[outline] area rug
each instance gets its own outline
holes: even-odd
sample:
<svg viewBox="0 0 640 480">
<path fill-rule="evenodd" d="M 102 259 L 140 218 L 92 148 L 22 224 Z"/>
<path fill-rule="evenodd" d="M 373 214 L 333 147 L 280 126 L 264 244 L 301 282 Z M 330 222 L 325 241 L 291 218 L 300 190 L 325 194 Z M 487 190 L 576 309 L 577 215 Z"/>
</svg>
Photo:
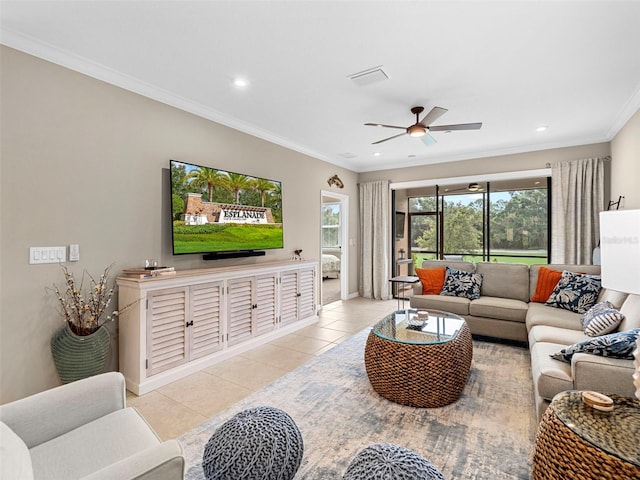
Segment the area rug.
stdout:
<svg viewBox="0 0 640 480">
<path fill-rule="evenodd" d="M 530 479 L 530 459 L 537 425 L 533 397 L 529 353 L 526 348 L 474 340 L 474 354 L 470 375 L 461 399 L 442 408 L 424 409 L 398 405 L 379 396 L 370 386 L 363 362 L 367 329 L 239 402 L 180 437 L 187 460 L 187 480 L 199 480 L 204 478 L 201 462 L 205 445 L 216 428 L 237 413 L 247 408 L 263 405 L 281 408 L 292 417 L 302 433 L 305 454 L 295 479 L 340 479 L 354 456 L 368 445 L 383 442 L 395 443 L 414 450 L 430 460 L 449 479 Z"/>
</svg>

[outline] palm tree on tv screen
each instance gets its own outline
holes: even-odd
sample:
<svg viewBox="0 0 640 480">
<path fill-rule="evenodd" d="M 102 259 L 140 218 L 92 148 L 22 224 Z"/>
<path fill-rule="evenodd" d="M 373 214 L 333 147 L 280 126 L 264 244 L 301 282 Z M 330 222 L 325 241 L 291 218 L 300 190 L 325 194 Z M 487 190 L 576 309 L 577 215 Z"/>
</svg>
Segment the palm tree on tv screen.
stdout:
<svg viewBox="0 0 640 480">
<path fill-rule="evenodd" d="M 274 183 L 269 180 L 260 178 L 255 179 L 251 180 L 251 185 L 253 189 L 260 193 L 261 207 L 265 207 L 265 203 L 267 192 L 272 192 L 278 187 Z"/>
<path fill-rule="evenodd" d="M 198 167 L 198 168 L 190 171 L 185 178 L 186 181 L 192 180 L 189 185 L 200 188 L 205 188 L 207 191 L 209 202 L 213 202 L 213 197 L 214 187 L 222 182 L 224 177 L 218 170 L 205 167 Z"/>
<path fill-rule="evenodd" d="M 247 190 L 251 187 L 250 178 L 245 175 L 227 172 L 226 176 L 223 180 L 223 184 L 227 189 L 233 193 L 234 197 L 234 204 L 240 204 L 240 192 L 243 190 Z"/>
</svg>

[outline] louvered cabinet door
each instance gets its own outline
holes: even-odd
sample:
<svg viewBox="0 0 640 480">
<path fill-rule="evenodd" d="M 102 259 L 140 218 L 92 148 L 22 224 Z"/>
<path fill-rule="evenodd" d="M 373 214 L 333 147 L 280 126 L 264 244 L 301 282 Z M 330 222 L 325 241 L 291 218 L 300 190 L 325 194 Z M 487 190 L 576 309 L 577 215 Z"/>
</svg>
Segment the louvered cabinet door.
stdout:
<svg viewBox="0 0 640 480">
<path fill-rule="evenodd" d="M 189 297 L 190 303 L 187 332 L 189 360 L 193 360 L 210 354 L 222 348 L 221 316 L 222 308 L 222 296 L 223 282 L 214 282 L 201 285 L 195 285 L 190 288 Z"/>
<path fill-rule="evenodd" d="M 298 271 L 281 272 L 280 299 L 280 322 L 283 324 L 289 323 L 295 321 L 299 318 L 298 287 Z"/>
<path fill-rule="evenodd" d="M 185 363 L 187 358 L 187 350 L 185 334 L 186 316 L 188 300 L 188 288 L 181 287 L 172 289 L 153 291 L 148 294 L 147 321 L 147 375 L 150 376 Z"/>
<path fill-rule="evenodd" d="M 248 340 L 252 336 L 254 331 L 253 318 L 253 289 L 254 282 L 253 278 L 245 278 L 241 279 L 233 279 L 228 281 L 227 310 L 227 326 L 228 344 L 233 345 Z"/>
<path fill-rule="evenodd" d="M 272 331 L 275 327 L 277 320 L 276 300 L 277 296 L 277 274 L 270 274 L 262 276 L 255 277 L 255 282 L 253 296 L 253 304 L 257 307 L 254 309 L 255 327 L 254 335 L 261 335 Z"/>
<path fill-rule="evenodd" d="M 299 310 L 299 318 L 305 318 L 315 314 L 316 310 L 316 293 L 315 282 L 316 274 L 314 268 L 309 268 L 307 269 L 303 269 L 299 271 L 298 283 L 299 303 L 298 302 Z"/>
</svg>

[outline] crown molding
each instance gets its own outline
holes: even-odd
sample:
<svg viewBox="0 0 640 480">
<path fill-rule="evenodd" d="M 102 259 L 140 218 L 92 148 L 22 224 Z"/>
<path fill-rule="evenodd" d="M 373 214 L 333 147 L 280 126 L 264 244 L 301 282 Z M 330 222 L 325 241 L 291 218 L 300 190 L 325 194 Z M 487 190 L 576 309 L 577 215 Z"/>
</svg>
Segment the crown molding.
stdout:
<svg viewBox="0 0 640 480">
<path fill-rule="evenodd" d="M 25 53 L 107 83 L 200 117 L 231 128 L 314 158 L 339 165 L 332 159 L 318 152 L 307 148 L 235 118 L 225 115 L 220 112 L 136 78 L 122 73 L 101 64 L 46 43 L 34 38 L 3 27 L 0 38 L 0 43 Z"/>
<path fill-rule="evenodd" d="M 610 142 L 615 137 L 637 111 L 640 110 L 640 84 L 638 84 L 635 92 L 622 108 L 607 133 Z"/>
</svg>

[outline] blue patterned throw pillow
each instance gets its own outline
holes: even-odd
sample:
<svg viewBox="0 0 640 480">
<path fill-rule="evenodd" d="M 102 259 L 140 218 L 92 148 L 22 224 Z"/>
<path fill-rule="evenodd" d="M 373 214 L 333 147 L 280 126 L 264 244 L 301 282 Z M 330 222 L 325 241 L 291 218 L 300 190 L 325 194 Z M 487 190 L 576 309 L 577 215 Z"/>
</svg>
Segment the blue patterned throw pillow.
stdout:
<svg viewBox="0 0 640 480">
<path fill-rule="evenodd" d="M 563 349 L 559 352 L 549 355 L 554 359 L 569 363 L 575 353 L 587 353 L 607 357 L 633 360 L 633 352 L 636 346 L 636 340 L 639 333 L 640 335 L 640 327 L 629 331 L 619 332 L 597 337 L 580 342 Z"/>
<path fill-rule="evenodd" d="M 446 272 L 444 285 L 440 293 L 441 295 L 461 297 L 467 298 L 472 300 L 480 297 L 480 293 L 482 282 L 482 274 L 461 271 L 450 267 L 446 267 Z"/>
<path fill-rule="evenodd" d="M 609 333 L 615 330 L 625 317 L 622 313 L 615 309 L 613 305 L 608 301 L 604 301 L 596 304 L 586 312 L 582 319 L 583 332 L 587 335 L 593 337 L 604 335 Z"/>
<path fill-rule="evenodd" d="M 585 314 L 597 301 L 601 286 L 601 276 L 575 273 L 566 270 L 562 272 L 562 277 L 547 300 L 545 305 L 568 310 L 576 313 Z"/>
</svg>

